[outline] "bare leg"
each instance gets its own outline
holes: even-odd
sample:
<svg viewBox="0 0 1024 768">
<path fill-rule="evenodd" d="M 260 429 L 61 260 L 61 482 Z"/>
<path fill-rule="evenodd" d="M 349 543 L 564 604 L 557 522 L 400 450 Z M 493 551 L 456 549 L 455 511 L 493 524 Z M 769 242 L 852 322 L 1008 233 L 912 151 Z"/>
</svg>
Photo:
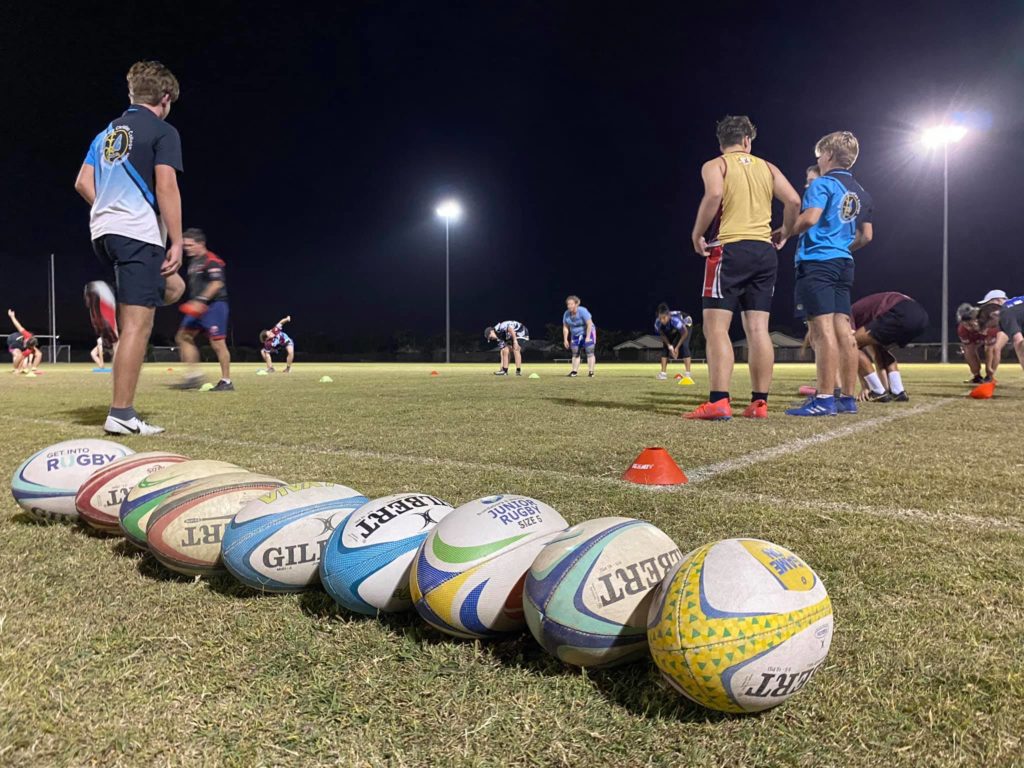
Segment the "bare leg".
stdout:
<svg viewBox="0 0 1024 768">
<path fill-rule="evenodd" d="M 734 366 L 734 352 L 729 336 L 729 329 L 733 314 L 730 310 L 714 309 L 703 309 L 704 329 L 709 370 L 710 390 L 715 391 L 728 391 Z"/>
<path fill-rule="evenodd" d="M 502 348 L 500 352 L 501 366 L 502 370 L 507 370 L 509 366 L 509 349 L 507 346 Z"/>
<path fill-rule="evenodd" d="M 522 352 L 520 347 L 517 346 L 513 348 L 515 364 L 517 369 L 521 368 L 522 362 Z"/>
<path fill-rule="evenodd" d="M 772 381 L 774 362 L 774 350 L 769 333 L 769 323 L 770 313 L 763 311 L 748 311 L 743 313 L 742 320 L 748 344 L 748 364 L 750 371 L 752 390 L 756 392 L 768 392 Z"/>
<path fill-rule="evenodd" d="M 596 355 L 592 352 L 590 352 L 587 357 L 588 366 L 588 370 L 591 375 L 595 372 L 596 362 Z"/>
<path fill-rule="evenodd" d="M 692 358 L 690 357 L 683 358 L 685 371 L 689 375 L 691 372 L 691 368 Z"/>
<path fill-rule="evenodd" d="M 185 330 L 179 330 L 176 336 L 176 342 L 180 349 L 180 355 L 182 362 L 194 371 L 200 360 L 200 356 L 198 348 L 195 342 L 195 338 L 193 333 Z"/>
<path fill-rule="evenodd" d="M 578 372 L 580 366 L 581 360 L 579 354 L 574 354 L 571 359 L 571 372 Z"/>
<path fill-rule="evenodd" d="M 665 356 L 661 356 L 661 373 L 663 374 L 667 373 L 668 362 L 669 358 Z"/>
<path fill-rule="evenodd" d="M 261 356 L 265 364 L 268 371 L 273 369 L 273 363 L 272 358 L 270 354 L 267 350 L 263 349 L 261 352 Z"/>
<path fill-rule="evenodd" d="M 981 362 L 978 353 L 977 345 L 973 344 L 969 344 L 962 347 L 965 360 L 973 377 L 980 377 L 981 373 Z"/>
<path fill-rule="evenodd" d="M 113 368 L 113 391 L 112 408 L 132 408 L 139 378 L 151 332 L 155 312 L 154 308 L 135 305 L 120 305 L 118 309 L 119 317 L 119 342 L 118 353 L 115 357 Z"/>
<path fill-rule="evenodd" d="M 855 396 L 858 379 L 858 352 L 849 316 L 844 314 L 834 314 L 834 327 L 838 353 L 838 374 L 837 381 L 843 395 L 850 396 Z"/>
<path fill-rule="evenodd" d="M 210 342 L 219 362 L 221 371 L 221 380 L 230 381 L 230 352 L 224 339 L 217 339 Z"/>
<path fill-rule="evenodd" d="M 294 359 L 294 345 L 288 345 L 286 349 L 287 354 L 286 363 L 286 371 L 291 369 Z"/>
<path fill-rule="evenodd" d="M 816 366 L 816 387 L 818 393 L 824 395 L 832 392 L 838 377 L 839 365 L 839 353 L 835 329 L 834 314 L 827 314 L 808 318 L 812 335 Z"/>
<path fill-rule="evenodd" d="M 1019 362 L 1024 369 L 1024 334 L 1017 332 L 1013 338 L 1013 346 Z"/>
<path fill-rule="evenodd" d="M 101 368 L 103 367 L 102 348 L 101 346 L 97 346 L 91 350 L 90 354 L 95 366 Z"/>
</svg>

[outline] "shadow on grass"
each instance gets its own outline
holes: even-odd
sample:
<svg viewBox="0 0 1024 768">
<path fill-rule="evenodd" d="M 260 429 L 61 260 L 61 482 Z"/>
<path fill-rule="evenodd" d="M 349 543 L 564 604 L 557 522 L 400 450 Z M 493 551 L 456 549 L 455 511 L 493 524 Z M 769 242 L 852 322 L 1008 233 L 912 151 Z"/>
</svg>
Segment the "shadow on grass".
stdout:
<svg viewBox="0 0 1024 768">
<path fill-rule="evenodd" d="M 122 538 L 119 542 L 115 543 L 111 550 L 112 554 L 119 557 L 136 560 L 140 560 L 150 554 L 147 550 L 140 547 Z"/>
<path fill-rule="evenodd" d="M 598 400 L 581 400 L 574 398 L 561 398 L 555 397 L 545 398 L 548 402 L 574 408 L 620 410 L 657 415 L 674 415 L 678 413 L 680 408 L 697 405 L 702 402 L 700 398 L 695 396 L 668 399 L 663 396 L 646 396 L 637 402 L 622 402 Z"/>
<path fill-rule="evenodd" d="M 589 677 L 595 689 L 610 702 L 627 709 L 631 713 L 648 719 L 653 718 L 689 722 L 714 722 L 736 718 L 737 716 L 704 708 L 690 701 L 664 681 L 649 658 L 642 661 L 608 669 L 590 671 Z"/>
<path fill-rule="evenodd" d="M 57 412 L 58 415 L 67 416 L 72 423 L 80 425 L 91 426 L 102 426 L 108 414 L 109 405 L 105 404 L 100 404 L 73 408 Z"/>
<path fill-rule="evenodd" d="M 150 553 L 146 552 L 137 562 L 136 569 L 140 575 L 148 579 L 162 582 L 191 583 L 195 578 L 180 574 L 165 567 Z"/>
</svg>

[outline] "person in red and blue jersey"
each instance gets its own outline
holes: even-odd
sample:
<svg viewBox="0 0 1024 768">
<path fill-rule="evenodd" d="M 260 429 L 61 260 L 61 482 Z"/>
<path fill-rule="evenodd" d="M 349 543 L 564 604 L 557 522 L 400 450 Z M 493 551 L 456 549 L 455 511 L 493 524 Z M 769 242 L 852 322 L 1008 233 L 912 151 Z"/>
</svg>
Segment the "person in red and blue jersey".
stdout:
<svg viewBox="0 0 1024 768">
<path fill-rule="evenodd" d="M 1002 303 L 994 302 L 987 303 L 980 308 L 978 319 L 979 327 L 983 330 L 998 328 L 995 353 L 998 360 L 1007 342 L 1012 344 L 1020 365 L 1024 368 L 1024 295 L 1018 295 Z"/>
<path fill-rule="evenodd" d="M 851 132 L 842 131 L 829 134 L 819 140 L 815 148 L 820 177 L 812 180 L 804 193 L 802 209 L 792 233 L 800 236 L 796 257 L 796 293 L 797 314 L 807 316 L 817 371 L 817 394 L 798 407 L 787 409 L 786 414 L 794 416 L 825 416 L 857 412 L 856 395 L 858 356 L 850 320 L 854 265 L 852 253 L 870 242 L 873 235 L 871 197 L 854 178 L 850 169 L 859 157 L 859 142 Z M 839 399 L 835 397 L 834 388 L 838 379 L 841 387 Z"/>
<path fill-rule="evenodd" d="M 690 336 L 693 322 L 691 316 L 683 312 L 671 310 L 665 302 L 658 306 L 654 326 L 655 332 L 661 339 L 663 346 L 663 350 L 661 358 L 661 370 L 657 377 L 660 380 L 666 380 L 669 358 L 676 359 L 682 358 L 685 366 L 684 384 L 688 380 L 692 385 L 691 366 Z"/>
<path fill-rule="evenodd" d="M 275 371 L 273 364 L 273 355 L 283 351 L 286 353 L 286 367 L 283 373 L 290 373 L 294 357 L 294 343 L 290 336 L 283 331 L 283 325 L 291 321 L 290 315 L 281 319 L 272 329 L 261 331 L 259 336 L 262 346 L 261 355 L 266 365 L 267 374 Z"/>
<path fill-rule="evenodd" d="M 190 368 L 185 378 L 176 388 L 183 389 L 196 389 L 202 384 L 202 374 L 197 370 L 200 357 L 195 340 L 196 334 L 205 333 L 220 365 L 221 378 L 212 391 L 233 391 L 234 387 L 230 377 L 230 352 L 226 343 L 227 326 L 229 317 L 228 296 L 226 286 L 225 262 L 207 248 L 206 234 L 198 228 L 190 228 L 184 232 L 184 249 L 189 258 L 187 273 L 189 282 L 190 299 L 178 307 L 184 316 L 176 337 L 181 353 L 182 362 Z"/>
<path fill-rule="evenodd" d="M 41 360 L 41 352 L 38 346 L 38 339 L 19 322 L 13 309 L 9 309 L 7 313 L 16 330 L 7 337 L 8 350 L 12 357 L 13 373 L 28 373 L 36 370 Z"/>
<path fill-rule="evenodd" d="M 93 139 L 75 182 L 75 189 L 90 206 L 90 232 L 94 251 L 106 268 L 114 273 L 118 307 L 119 345 L 113 368 L 113 395 L 104 430 L 115 435 L 151 435 L 165 431 L 142 420 L 135 411 L 134 399 L 154 320 L 155 308 L 176 302 L 184 292 L 184 283 L 178 274 L 183 254 L 180 194 L 176 176 L 183 168 L 179 133 L 165 121 L 180 92 L 177 79 L 163 64 L 152 60 L 134 63 L 127 75 L 130 107 Z"/>
<path fill-rule="evenodd" d="M 581 361 L 581 352 L 586 351 L 588 366 L 588 377 L 593 378 L 595 374 L 596 356 L 595 352 L 596 342 L 596 330 L 591 313 L 582 305 L 578 296 L 571 295 L 566 298 L 566 309 L 563 315 L 563 343 L 565 348 L 571 351 L 571 370 L 567 377 L 577 378 Z"/>
</svg>

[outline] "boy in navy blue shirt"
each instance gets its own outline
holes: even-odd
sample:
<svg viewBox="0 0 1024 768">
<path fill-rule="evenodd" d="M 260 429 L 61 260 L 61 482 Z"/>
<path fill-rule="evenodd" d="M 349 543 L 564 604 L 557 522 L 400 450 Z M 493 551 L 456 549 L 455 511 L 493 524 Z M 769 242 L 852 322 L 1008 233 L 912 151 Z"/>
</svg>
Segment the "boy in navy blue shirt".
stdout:
<svg viewBox="0 0 1024 768">
<path fill-rule="evenodd" d="M 807 317 L 816 360 L 817 394 L 799 407 L 787 410 L 786 414 L 798 416 L 826 416 L 857 411 L 855 394 L 858 358 L 850 321 L 854 269 L 852 253 L 870 242 L 873 235 L 871 198 L 849 171 L 859 156 L 859 144 L 852 132 L 832 132 L 818 141 L 815 151 L 821 176 L 811 181 L 804 194 L 802 211 L 792 233 L 800 235 L 796 258 L 796 296 L 797 312 Z M 832 389 L 839 380 L 843 392 L 837 400 Z"/>
</svg>

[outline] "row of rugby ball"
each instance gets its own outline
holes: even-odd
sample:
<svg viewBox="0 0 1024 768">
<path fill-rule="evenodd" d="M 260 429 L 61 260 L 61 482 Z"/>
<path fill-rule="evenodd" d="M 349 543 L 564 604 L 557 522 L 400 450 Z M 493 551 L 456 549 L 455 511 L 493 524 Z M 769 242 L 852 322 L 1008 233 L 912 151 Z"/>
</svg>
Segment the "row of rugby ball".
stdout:
<svg viewBox="0 0 1024 768">
<path fill-rule="evenodd" d="M 478 499 L 456 508 L 429 494 L 409 492 L 371 500 L 346 486 L 325 482 L 287 483 L 220 461 L 194 461 L 172 453 L 137 453 L 107 440 L 74 440 L 49 447 L 25 461 L 11 480 L 14 496 L 28 513 L 39 520 L 79 519 L 99 531 L 120 534 L 174 571 L 198 577 L 228 572 L 248 587 L 267 592 L 296 592 L 321 585 L 345 609 L 369 615 L 413 608 L 435 628 L 460 638 L 493 638 L 526 626 L 548 652 L 575 666 L 611 666 L 646 656 L 649 649 L 667 679 L 693 701 L 725 711 L 754 711 L 774 706 L 803 687 L 825 659 L 831 639 L 832 611 L 826 591 L 812 570 L 788 550 L 759 540 L 732 539 L 701 547 L 684 556 L 667 534 L 647 522 L 619 517 L 593 519 L 572 527 L 550 506 L 525 496 L 501 495 Z"/>
</svg>

